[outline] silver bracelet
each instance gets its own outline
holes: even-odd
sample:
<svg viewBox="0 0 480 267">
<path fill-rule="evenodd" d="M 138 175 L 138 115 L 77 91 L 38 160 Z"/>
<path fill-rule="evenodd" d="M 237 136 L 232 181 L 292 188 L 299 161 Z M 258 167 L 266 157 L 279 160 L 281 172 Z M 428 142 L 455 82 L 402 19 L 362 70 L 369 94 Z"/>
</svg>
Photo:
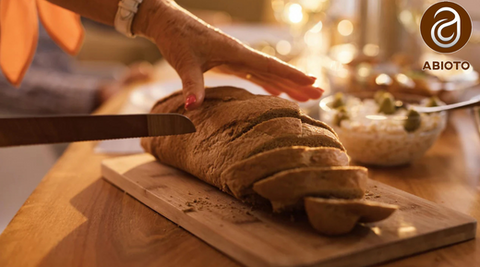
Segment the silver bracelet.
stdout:
<svg viewBox="0 0 480 267">
<path fill-rule="evenodd" d="M 142 0 L 121 0 L 118 5 L 118 9 L 115 17 L 114 24 L 116 30 L 121 33 L 128 37 L 133 38 L 136 36 L 132 32 L 132 26 L 133 20 L 138 10 L 138 6 L 144 1 Z"/>
</svg>

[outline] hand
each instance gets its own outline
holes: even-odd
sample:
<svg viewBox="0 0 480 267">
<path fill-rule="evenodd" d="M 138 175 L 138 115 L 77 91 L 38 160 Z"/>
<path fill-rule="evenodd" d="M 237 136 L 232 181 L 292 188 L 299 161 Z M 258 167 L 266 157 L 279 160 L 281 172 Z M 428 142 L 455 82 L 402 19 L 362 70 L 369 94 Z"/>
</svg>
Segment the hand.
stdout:
<svg viewBox="0 0 480 267">
<path fill-rule="evenodd" d="M 195 109 L 203 103 L 205 93 L 203 73 L 213 68 L 218 71 L 247 79 L 257 84 L 273 95 L 285 93 L 295 100 L 304 101 L 311 99 L 317 99 L 321 97 L 323 90 L 313 85 L 316 78 L 307 75 L 290 65 L 275 58 L 254 50 L 202 21 L 170 0 L 156 1 L 156 6 L 146 13 L 136 15 L 140 16 L 144 14 L 149 18 L 140 19 L 133 24 L 142 24 L 149 25 L 139 32 L 154 41 L 165 58 L 177 72 L 182 81 L 186 109 Z M 143 5 L 151 1 L 144 1 Z"/>
</svg>

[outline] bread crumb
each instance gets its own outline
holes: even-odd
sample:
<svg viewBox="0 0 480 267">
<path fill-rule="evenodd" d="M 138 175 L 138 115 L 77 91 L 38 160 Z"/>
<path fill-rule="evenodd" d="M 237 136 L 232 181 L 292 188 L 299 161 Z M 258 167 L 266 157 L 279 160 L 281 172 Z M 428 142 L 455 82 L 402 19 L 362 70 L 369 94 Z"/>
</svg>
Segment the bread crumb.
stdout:
<svg viewBox="0 0 480 267">
<path fill-rule="evenodd" d="M 376 195 L 376 196 L 373 197 L 375 198 L 380 198 L 381 196 L 380 195 Z"/>
<path fill-rule="evenodd" d="M 191 212 L 194 212 L 196 210 L 194 208 L 190 207 L 191 208 L 183 209 L 181 210 L 185 213 Z"/>
</svg>

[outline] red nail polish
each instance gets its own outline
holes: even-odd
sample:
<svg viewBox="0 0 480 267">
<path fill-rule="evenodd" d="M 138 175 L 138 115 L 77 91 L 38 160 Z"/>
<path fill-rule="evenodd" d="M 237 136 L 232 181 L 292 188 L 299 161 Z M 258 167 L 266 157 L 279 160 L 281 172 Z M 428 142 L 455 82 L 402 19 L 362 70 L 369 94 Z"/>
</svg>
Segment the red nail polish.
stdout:
<svg viewBox="0 0 480 267">
<path fill-rule="evenodd" d="M 190 107 L 195 103 L 196 103 L 197 100 L 195 95 L 191 94 L 188 96 L 187 97 L 185 101 L 185 109 L 187 109 L 188 111 L 189 107 Z"/>
</svg>

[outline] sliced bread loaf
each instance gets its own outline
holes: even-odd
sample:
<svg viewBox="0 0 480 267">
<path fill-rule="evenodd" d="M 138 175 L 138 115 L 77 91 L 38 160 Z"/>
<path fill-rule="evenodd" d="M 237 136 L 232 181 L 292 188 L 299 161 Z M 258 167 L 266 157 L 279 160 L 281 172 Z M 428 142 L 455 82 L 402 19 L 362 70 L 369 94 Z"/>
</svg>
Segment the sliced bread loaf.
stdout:
<svg viewBox="0 0 480 267">
<path fill-rule="evenodd" d="M 245 90 L 231 87 L 207 88 L 204 104 L 196 110 L 185 111 L 182 92 L 178 92 L 158 102 L 151 113 L 179 113 L 188 116 L 196 126 L 197 132 L 192 134 L 156 137 L 142 139 L 142 146 L 162 163 L 181 169 L 247 202 L 259 204 L 270 201 L 276 211 L 304 205 L 304 197 L 314 196 L 346 198 L 359 198 L 363 196 L 367 177 L 366 169 L 359 167 L 347 167 L 348 161 L 344 148 L 331 128 L 322 122 L 314 120 L 301 112 L 297 104 L 277 97 L 253 95 Z M 334 203 L 327 199 L 327 205 L 317 198 L 312 198 L 307 212 L 312 225 L 325 233 L 338 233 L 351 229 L 358 220 L 369 221 L 378 219 L 371 208 L 364 208 L 356 202 Z M 321 218 L 320 212 L 328 215 L 335 206 L 340 212 L 332 211 L 336 219 L 345 217 L 345 223 L 332 230 L 331 222 Z"/>
<path fill-rule="evenodd" d="M 183 108 L 183 98 L 181 94 L 177 93 L 158 102 L 153 109 L 152 113 L 179 112 L 189 117 L 196 126 L 198 132 L 187 135 L 164 136 L 142 139 L 142 145 L 146 151 L 152 154 L 161 162 L 182 169 L 203 180 L 220 188 L 224 188 L 225 183 L 220 178 L 221 172 L 237 161 L 270 149 L 294 145 L 317 146 L 330 146 L 344 149 L 331 128 L 315 120 L 317 132 L 307 136 L 301 132 L 305 128 L 301 120 L 306 118 L 300 111 L 297 104 L 280 98 L 268 96 L 256 96 L 244 90 L 230 87 L 207 88 L 205 102 L 199 109 L 186 112 Z"/>
<path fill-rule="evenodd" d="M 241 200 L 245 195 L 254 193 L 252 188 L 253 183 L 282 171 L 303 167 L 347 166 L 349 162 L 348 155 L 339 149 L 327 147 L 322 147 L 314 148 L 299 146 L 287 147 L 278 148 L 257 154 L 234 164 L 223 172 L 221 175 L 226 183 L 226 187 L 223 191 L 228 191 Z"/>
<path fill-rule="evenodd" d="M 277 212 L 290 209 L 303 204 L 301 200 L 306 196 L 333 197 L 350 199 L 363 197 L 368 177 L 367 169 L 362 167 L 344 166 L 338 166 L 334 167 L 311 167 L 289 170 L 281 172 L 253 184 L 253 190 L 261 196 L 271 201 L 273 209 Z"/>
<path fill-rule="evenodd" d="M 380 221 L 385 219 L 398 209 L 398 206 L 376 202 L 360 200 L 326 199 L 311 197 L 306 197 L 304 201 L 305 209 L 311 224 L 318 232 L 328 235 L 338 235 L 348 233 L 353 229 L 357 222 L 363 222 L 367 223 Z"/>
</svg>

